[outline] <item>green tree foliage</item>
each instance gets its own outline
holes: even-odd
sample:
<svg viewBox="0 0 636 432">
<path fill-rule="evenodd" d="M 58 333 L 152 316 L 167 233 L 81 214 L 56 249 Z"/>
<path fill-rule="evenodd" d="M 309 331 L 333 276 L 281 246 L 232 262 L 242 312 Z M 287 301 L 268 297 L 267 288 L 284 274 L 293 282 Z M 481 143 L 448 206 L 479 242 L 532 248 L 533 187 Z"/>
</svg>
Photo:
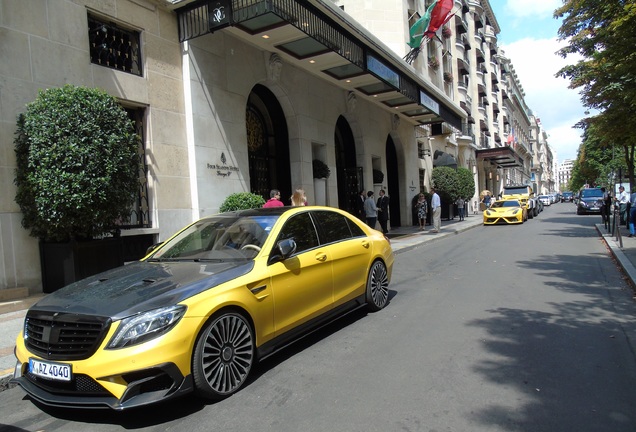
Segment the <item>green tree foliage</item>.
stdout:
<svg viewBox="0 0 636 432">
<path fill-rule="evenodd" d="M 633 51 L 636 44 L 636 3 L 631 0 L 565 0 L 562 6 L 555 11 L 555 18 L 563 18 L 559 33 L 560 40 L 566 40 L 568 44 L 557 53 L 564 57 L 573 54 L 580 56 L 580 60 L 561 69 L 556 75 L 570 80 L 570 88 L 580 90 L 581 98 L 585 106 L 599 111 L 599 114 L 582 122 L 577 126 L 594 125 L 599 146 L 606 150 L 621 148 L 631 185 L 634 186 L 634 150 L 636 146 L 636 138 L 630 132 L 636 124 L 636 56 Z M 578 154 L 590 159 L 589 148 Z M 579 173 L 589 177 L 590 173 Z"/>
<path fill-rule="evenodd" d="M 223 212 L 252 209 L 261 207 L 266 203 L 263 197 L 259 195 L 248 192 L 240 192 L 229 195 L 220 206 L 220 211 Z"/>
<path fill-rule="evenodd" d="M 456 170 L 450 167 L 443 166 L 441 167 L 435 167 L 432 172 L 432 182 L 441 200 L 447 203 L 452 203 L 459 197 L 459 193 L 461 186 L 461 182 Z"/>
<path fill-rule="evenodd" d="M 88 239 L 103 235 L 114 228 L 118 220 L 128 217 L 139 187 L 138 154 L 139 137 L 125 111 L 114 98 L 101 90 L 68 85 L 39 92 L 37 99 L 26 106 L 26 111 L 18 116 L 16 137 L 14 141 L 16 157 L 16 200 L 23 214 L 23 226 L 31 231 L 31 235 L 49 241 L 67 241 L 71 239 Z"/>
<path fill-rule="evenodd" d="M 457 192 L 457 198 L 462 197 L 460 198 L 469 199 L 475 194 L 475 186 L 474 177 L 472 173 L 469 169 L 462 167 L 458 167 L 457 172 L 458 179 L 459 183 L 459 188 Z"/>
<path fill-rule="evenodd" d="M 574 164 L 569 185 L 569 189 L 574 191 L 578 190 L 585 185 L 605 187 L 612 191 L 614 177 L 620 172 L 627 173 L 625 162 L 622 156 L 622 149 L 618 146 L 614 149 L 604 146 L 602 139 L 598 134 L 596 124 L 589 124 L 584 127 L 583 142 L 579 148 L 578 157 Z"/>
</svg>

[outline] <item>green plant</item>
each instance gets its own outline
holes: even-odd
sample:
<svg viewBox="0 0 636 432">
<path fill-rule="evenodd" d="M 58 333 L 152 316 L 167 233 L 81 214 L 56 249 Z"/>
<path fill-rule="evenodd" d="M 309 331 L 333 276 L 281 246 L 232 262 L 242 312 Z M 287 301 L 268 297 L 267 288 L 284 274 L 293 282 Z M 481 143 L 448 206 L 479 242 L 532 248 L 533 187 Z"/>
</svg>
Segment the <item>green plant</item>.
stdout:
<svg viewBox="0 0 636 432">
<path fill-rule="evenodd" d="M 430 57 L 428 61 L 428 65 L 433 69 L 438 69 L 440 65 L 439 60 L 436 58 L 438 57 Z"/>
<path fill-rule="evenodd" d="M 382 183 L 384 179 L 384 175 L 383 172 L 377 169 L 373 169 L 373 183 L 376 184 L 380 184 Z"/>
<path fill-rule="evenodd" d="M 330 174 L 330 170 L 328 166 L 322 161 L 318 159 L 314 159 L 312 162 L 313 176 L 313 178 L 317 179 L 324 178 L 329 178 Z"/>
<path fill-rule="evenodd" d="M 458 192 L 460 188 L 460 182 L 456 170 L 453 168 L 445 166 L 433 168 L 432 175 L 432 182 L 442 201 L 449 203 L 454 202 L 459 197 Z"/>
<path fill-rule="evenodd" d="M 220 207 L 220 212 L 224 212 L 241 210 L 259 208 L 265 204 L 265 200 L 262 196 L 249 192 L 240 192 L 238 193 L 234 193 L 228 196 L 223 202 Z"/>
<path fill-rule="evenodd" d="M 452 35 L 452 31 L 448 26 L 444 26 L 443 28 L 442 26 L 442 36 L 446 39 L 450 38 Z"/>
<path fill-rule="evenodd" d="M 31 231 L 31 235 L 47 241 L 67 241 L 73 239 L 88 239 L 101 236 L 115 228 L 117 221 L 128 217 L 139 186 L 138 173 L 138 152 L 139 138 L 125 111 L 112 96 L 99 89 L 68 86 L 40 91 L 35 101 L 27 104 L 26 111 L 18 116 L 16 136 L 14 140 L 16 157 L 15 183 L 17 187 L 16 200 L 23 215 L 22 225 Z"/>
<path fill-rule="evenodd" d="M 448 72 L 444 72 L 443 77 L 444 81 L 447 82 L 451 82 L 453 81 L 453 77 L 452 73 Z"/>
</svg>

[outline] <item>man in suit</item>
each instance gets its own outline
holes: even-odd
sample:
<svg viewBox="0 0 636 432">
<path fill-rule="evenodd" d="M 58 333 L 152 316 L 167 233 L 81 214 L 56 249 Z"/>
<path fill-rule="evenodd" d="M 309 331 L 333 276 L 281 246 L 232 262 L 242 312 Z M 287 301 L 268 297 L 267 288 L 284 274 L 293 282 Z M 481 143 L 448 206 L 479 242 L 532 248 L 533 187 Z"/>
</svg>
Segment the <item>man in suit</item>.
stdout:
<svg viewBox="0 0 636 432">
<path fill-rule="evenodd" d="M 377 202 L 378 214 L 378 220 L 381 226 L 383 234 L 388 234 L 387 222 L 389 215 L 389 204 L 390 200 L 388 196 L 386 196 L 384 190 L 379 190 L 379 197 Z"/>
</svg>

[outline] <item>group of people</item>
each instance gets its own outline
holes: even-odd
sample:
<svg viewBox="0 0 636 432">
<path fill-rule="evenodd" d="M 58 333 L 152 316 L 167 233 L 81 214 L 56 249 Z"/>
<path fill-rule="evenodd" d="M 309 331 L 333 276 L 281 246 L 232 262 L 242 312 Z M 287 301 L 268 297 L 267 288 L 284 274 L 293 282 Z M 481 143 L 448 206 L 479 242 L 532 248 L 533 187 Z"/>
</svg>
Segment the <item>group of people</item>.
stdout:
<svg viewBox="0 0 636 432">
<path fill-rule="evenodd" d="M 307 200 L 305 192 L 302 188 L 297 188 L 294 192 L 290 198 L 291 204 L 293 206 L 307 206 Z M 272 189 L 270 192 L 270 198 L 263 206 L 263 208 L 276 207 L 281 207 L 285 204 L 280 200 L 281 194 L 278 189 Z"/>
<path fill-rule="evenodd" d="M 431 196 L 431 204 L 433 227 L 432 233 L 438 233 L 441 229 L 441 201 L 439 195 L 436 193 L 435 188 L 431 188 L 432 195 Z M 426 219 L 428 212 L 428 203 L 424 194 L 421 192 L 416 203 L 416 207 L 420 230 L 425 230 Z"/>
<path fill-rule="evenodd" d="M 376 223 L 379 222 L 383 233 L 388 235 L 389 231 L 388 229 L 389 209 L 390 200 L 383 189 L 379 191 L 379 197 L 376 203 L 374 196 L 374 191 L 369 191 L 365 193 L 363 189 L 359 195 L 358 207 L 359 217 L 367 223 L 370 227 L 375 229 Z"/>
</svg>

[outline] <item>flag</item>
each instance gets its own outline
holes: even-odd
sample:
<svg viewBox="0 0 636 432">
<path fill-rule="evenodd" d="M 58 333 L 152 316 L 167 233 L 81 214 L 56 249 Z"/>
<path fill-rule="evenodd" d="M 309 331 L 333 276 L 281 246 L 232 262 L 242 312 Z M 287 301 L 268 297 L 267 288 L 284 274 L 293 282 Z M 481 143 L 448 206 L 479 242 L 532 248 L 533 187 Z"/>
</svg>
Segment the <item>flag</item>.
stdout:
<svg viewBox="0 0 636 432">
<path fill-rule="evenodd" d="M 409 33 L 410 39 L 407 43 L 412 49 L 418 48 L 421 44 L 424 35 L 429 26 L 431 18 L 431 14 L 433 10 L 438 2 L 438 0 L 435 0 L 429 7 L 426 11 L 424 15 L 416 21 L 410 29 Z"/>
<path fill-rule="evenodd" d="M 440 28 L 455 14 L 451 14 L 451 9 L 452 11 L 454 0 L 439 0 L 434 3 L 435 7 L 431 13 L 430 23 L 426 32 L 426 36 L 432 39 L 439 28 Z"/>
<path fill-rule="evenodd" d="M 511 129 L 508 135 L 507 140 L 507 145 L 510 146 L 513 142 L 515 140 L 514 133 L 514 128 L 511 128 Z"/>
</svg>

